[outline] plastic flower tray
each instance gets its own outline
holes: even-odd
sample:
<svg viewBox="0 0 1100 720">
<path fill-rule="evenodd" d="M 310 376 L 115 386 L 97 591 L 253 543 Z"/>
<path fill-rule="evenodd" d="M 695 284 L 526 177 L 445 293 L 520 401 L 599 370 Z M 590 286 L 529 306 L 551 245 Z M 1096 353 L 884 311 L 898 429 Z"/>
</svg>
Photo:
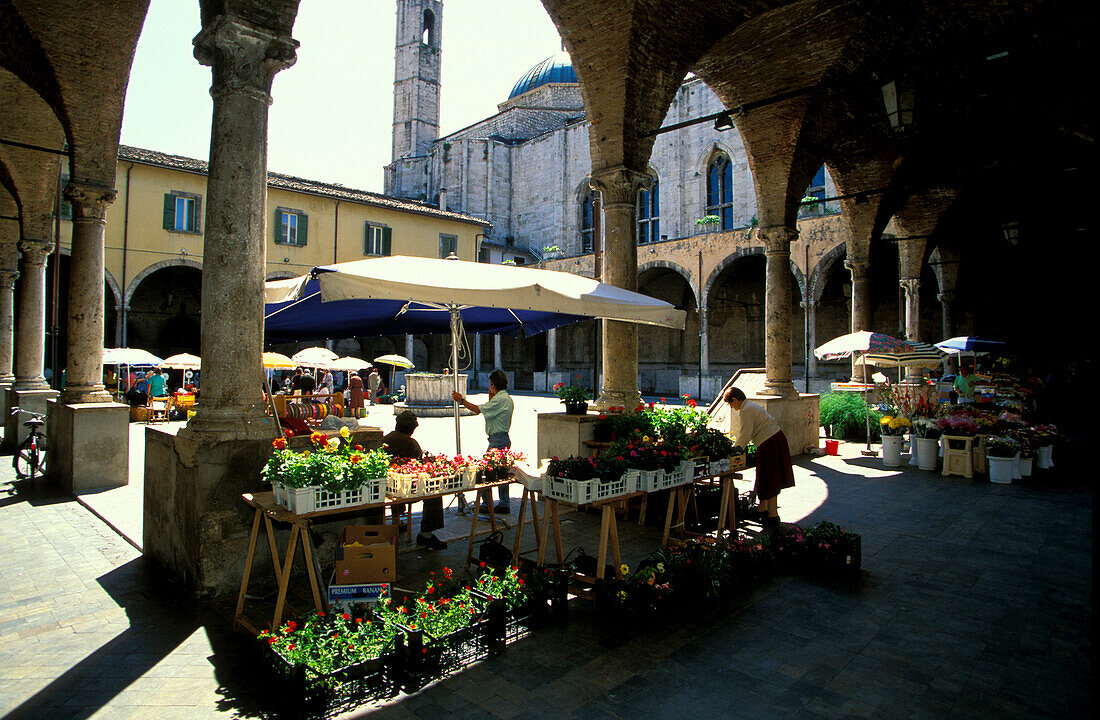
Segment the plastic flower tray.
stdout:
<svg viewBox="0 0 1100 720">
<path fill-rule="evenodd" d="M 618 480 L 605 482 L 599 479 L 583 480 L 577 480 L 544 475 L 542 493 L 548 497 L 575 504 L 585 504 L 626 494 L 631 491 L 632 482 L 625 473 Z"/>
<path fill-rule="evenodd" d="M 647 492 L 654 492 L 669 487 L 665 482 L 665 471 L 661 469 L 656 470 L 638 470 L 637 490 Z"/>
<path fill-rule="evenodd" d="M 709 462 L 709 475 L 716 475 L 730 471 L 731 466 L 730 457 L 720 459 Z"/>
<path fill-rule="evenodd" d="M 333 492 L 318 486 L 310 486 L 303 488 L 293 488 L 277 481 L 272 483 L 276 503 L 299 515 L 324 510 L 378 503 L 384 499 L 386 477 L 371 478 L 358 489 L 338 492 Z"/>
<path fill-rule="evenodd" d="M 430 477 L 425 474 L 404 474 L 391 471 L 387 476 L 387 494 L 392 497 L 402 499 L 411 499 L 443 492 L 446 484 L 455 482 L 455 476 L 444 476 Z M 461 473 L 457 477 L 461 478 Z"/>
<path fill-rule="evenodd" d="M 715 473 L 710 469 L 712 464 L 707 457 L 701 457 L 699 458 L 695 458 L 691 461 L 692 465 L 693 479 L 699 479 L 707 477 Z"/>
</svg>

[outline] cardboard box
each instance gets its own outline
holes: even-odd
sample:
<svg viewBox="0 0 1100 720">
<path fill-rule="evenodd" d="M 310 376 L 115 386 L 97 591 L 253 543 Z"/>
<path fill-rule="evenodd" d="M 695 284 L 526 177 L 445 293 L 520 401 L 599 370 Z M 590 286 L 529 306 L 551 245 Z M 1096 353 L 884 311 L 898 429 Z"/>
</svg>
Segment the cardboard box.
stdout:
<svg viewBox="0 0 1100 720">
<path fill-rule="evenodd" d="M 330 607 L 339 607 L 347 609 L 358 603 L 373 603 L 383 597 L 389 597 L 391 585 L 396 580 L 396 540 L 399 529 L 397 525 L 348 526 L 342 529 L 337 545 L 333 574 L 329 584 L 328 597 Z"/>
</svg>

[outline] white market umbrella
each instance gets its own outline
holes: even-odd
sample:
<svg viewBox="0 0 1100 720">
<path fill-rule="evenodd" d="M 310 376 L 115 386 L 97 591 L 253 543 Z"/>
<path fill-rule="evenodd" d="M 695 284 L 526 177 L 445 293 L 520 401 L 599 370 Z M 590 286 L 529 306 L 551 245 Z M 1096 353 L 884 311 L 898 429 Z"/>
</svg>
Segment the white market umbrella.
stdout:
<svg viewBox="0 0 1100 720">
<path fill-rule="evenodd" d="M 302 350 L 294 354 L 291 359 L 300 365 L 314 367 L 328 367 L 328 363 L 335 361 L 340 357 L 335 352 L 322 347 L 311 347 Z"/>
<path fill-rule="evenodd" d="M 414 363 L 404 356 L 393 354 L 387 354 L 374 359 L 373 362 L 377 364 L 385 364 L 404 369 L 410 369 L 414 367 Z"/>
<path fill-rule="evenodd" d="M 265 333 L 302 339 L 361 335 L 366 326 L 381 334 L 441 332 L 446 321 L 452 340 L 451 364 L 455 391 L 458 387 L 458 349 L 468 327 L 475 332 L 539 331 L 588 318 L 600 318 L 683 329 L 686 313 L 667 302 L 570 273 L 524 267 L 463 261 L 453 257 L 447 259 L 389 256 L 316 267 L 308 276 L 265 282 L 265 303 L 269 304 L 265 321 Z M 454 403 L 456 450 L 461 452 L 458 403 Z M 327 312 L 324 304 L 341 301 L 357 301 Z"/>
<path fill-rule="evenodd" d="M 181 353 L 164 359 L 161 364 L 162 367 L 173 369 L 192 370 L 201 370 L 201 360 L 198 356 L 187 353 Z"/>
<path fill-rule="evenodd" d="M 138 348 L 104 348 L 102 363 L 106 365 L 151 366 L 158 366 L 162 364 L 163 360 L 149 352 Z"/>
<path fill-rule="evenodd" d="M 325 366 L 326 369 L 339 371 L 350 372 L 357 371 L 367 367 L 368 363 L 361 359 L 349 356 L 345 356 L 328 363 Z"/>
</svg>

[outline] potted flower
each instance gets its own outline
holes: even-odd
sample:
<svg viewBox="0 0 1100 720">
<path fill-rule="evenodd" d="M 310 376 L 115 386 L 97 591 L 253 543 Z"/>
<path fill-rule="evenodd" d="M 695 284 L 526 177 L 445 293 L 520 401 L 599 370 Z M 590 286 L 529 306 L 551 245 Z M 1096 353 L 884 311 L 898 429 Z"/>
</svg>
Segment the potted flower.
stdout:
<svg viewBox="0 0 1100 720">
<path fill-rule="evenodd" d="M 1032 436 L 1037 446 L 1036 453 L 1035 467 L 1038 469 L 1048 469 L 1053 467 L 1052 458 L 1053 445 L 1058 441 L 1059 437 L 1058 431 L 1055 425 L 1051 424 L 1035 425 L 1031 429 Z"/>
<path fill-rule="evenodd" d="M 714 231 L 717 227 L 720 221 L 720 217 L 717 215 L 712 215 L 708 214 L 696 220 L 696 225 L 703 235 Z"/>
<path fill-rule="evenodd" d="M 988 465 L 990 481 L 999 484 L 1010 484 L 1013 479 L 1013 466 L 1016 455 L 1019 449 L 1016 441 L 1009 437 L 995 435 L 987 437 L 986 444 L 986 460 Z"/>
<path fill-rule="evenodd" d="M 861 535 L 849 532 L 832 522 L 823 521 L 805 533 L 809 548 L 815 561 L 815 567 L 820 572 L 829 574 L 842 573 L 858 574 L 861 567 Z"/>
<path fill-rule="evenodd" d="M 310 448 L 302 451 L 288 448 L 286 437 L 272 441 L 273 451 L 261 474 L 272 484 L 277 503 L 298 514 L 333 508 L 381 502 L 384 496 L 390 457 L 383 449 L 367 451 L 360 445 L 351 446 L 350 431 L 346 427 L 341 429 L 340 435 L 331 438 L 324 432 L 315 432 L 310 435 Z"/>
<path fill-rule="evenodd" d="M 558 383 L 553 388 L 555 393 L 566 407 L 566 414 L 571 415 L 584 415 L 587 411 L 588 401 L 591 397 L 590 390 L 586 387 L 578 385 L 566 385 L 563 383 Z M 575 379 L 580 380 L 581 375 L 577 374 Z"/>
<path fill-rule="evenodd" d="M 478 462 L 479 478 L 481 482 L 495 482 L 510 477 L 516 461 L 524 461 L 526 456 L 522 453 L 502 448 L 500 449 L 489 449 Z"/>
<path fill-rule="evenodd" d="M 935 470 L 937 465 L 939 440 L 943 432 L 932 418 L 918 418 L 914 423 L 919 467 L 923 470 Z"/>
<path fill-rule="evenodd" d="M 882 449 L 884 466 L 897 467 L 902 465 L 901 453 L 904 440 L 904 436 L 912 425 L 909 419 L 899 415 L 884 415 L 880 421 L 882 437 Z"/>
</svg>

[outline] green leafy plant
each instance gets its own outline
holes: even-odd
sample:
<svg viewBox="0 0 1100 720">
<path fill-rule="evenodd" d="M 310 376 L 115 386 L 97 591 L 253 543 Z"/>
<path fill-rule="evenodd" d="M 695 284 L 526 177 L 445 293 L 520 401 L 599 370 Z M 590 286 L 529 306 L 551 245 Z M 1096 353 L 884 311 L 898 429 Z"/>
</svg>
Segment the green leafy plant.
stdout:
<svg viewBox="0 0 1100 720">
<path fill-rule="evenodd" d="M 862 394 L 836 391 L 822 394 L 820 401 L 820 424 L 831 426 L 833 438 L 859 441 L 867 439 L 867 422 L 868 406 Z M 872 440 L 876 439 L 880 433 L 879 426 L 881 415 L 877 410 L 871 409 L 870 414 Z"/>
<path fill-rule="evenodd" d="M 563 403 L 583 403 L 588 401 L 591 397 L 591 393 L 589 388 L 578 385 L 566 385 L 563 383 L 557 383 L 553 388 L 555 393 Z M 581 375 L 577 373 L 576 379 L 581 380 Z"/>
<path fill-rule="evenodd" d="M 987 457 L 1005 458 L 1010 458 L 1014 457 L 1016 453 L 1020 451 L 1020 443 L 1016 440 L 1010 437 L 1004 436 L 988 436 L 985 441 L 985 449 Z"/>
<path fill-rule="evenodd" d="M 289 620 L 276 629 L 262 631 L 257 638 L 290 664 L 304 666 L 320 675 L 328 674 L 345 667 L 380 657 L 384 651 L 392 646 L 399 629 L 391 624 L 369 617 L 353 616 L 347 613 L 333 614 L 318 612 L 300 620 Z"/>
<path fill-rule="evenodd" d="M 691 456 L 704 456 L 713 459 L 725 458 L 733 455 L 736 447 L 731 439 L 724 433 L 716 429 L 703 427 L 687 437 Z"/>
<path fill-rule="evenodd" d="M 270 482 L 280 482 L 290 487 L 299 488 L 318 486 L 332 492 L 336 492 L 357 489 L 369 480 L 385 476 L 390 466 L 390 456 L 382 449 L 366 452 L 361 445 L 351 446 L 349 429 L 342 428 L 339 435 L 331 438 L 325 433 L 315 432 L 310 435 L 311 448 L 303 451 L 289 449 L 285 438 L 276 439 L 272 443 L 274 450 L 261 474 Z"/>
<path fill-rule="evenodd" d="M 695 221 L 697 225 L 701 225 L 716 224 L 720 222 L 720 217 L 717 215 L 705 215 Z"/>
<path fill-rule="evenodd" d="M 553 457 L 548 464 L 547 473 L 553 477 L 569 478 L 577 480 L 587 480 L 597 477 L 597 469 L 593 458 L 571 456 L 566 458 Z"/>
</svg>

